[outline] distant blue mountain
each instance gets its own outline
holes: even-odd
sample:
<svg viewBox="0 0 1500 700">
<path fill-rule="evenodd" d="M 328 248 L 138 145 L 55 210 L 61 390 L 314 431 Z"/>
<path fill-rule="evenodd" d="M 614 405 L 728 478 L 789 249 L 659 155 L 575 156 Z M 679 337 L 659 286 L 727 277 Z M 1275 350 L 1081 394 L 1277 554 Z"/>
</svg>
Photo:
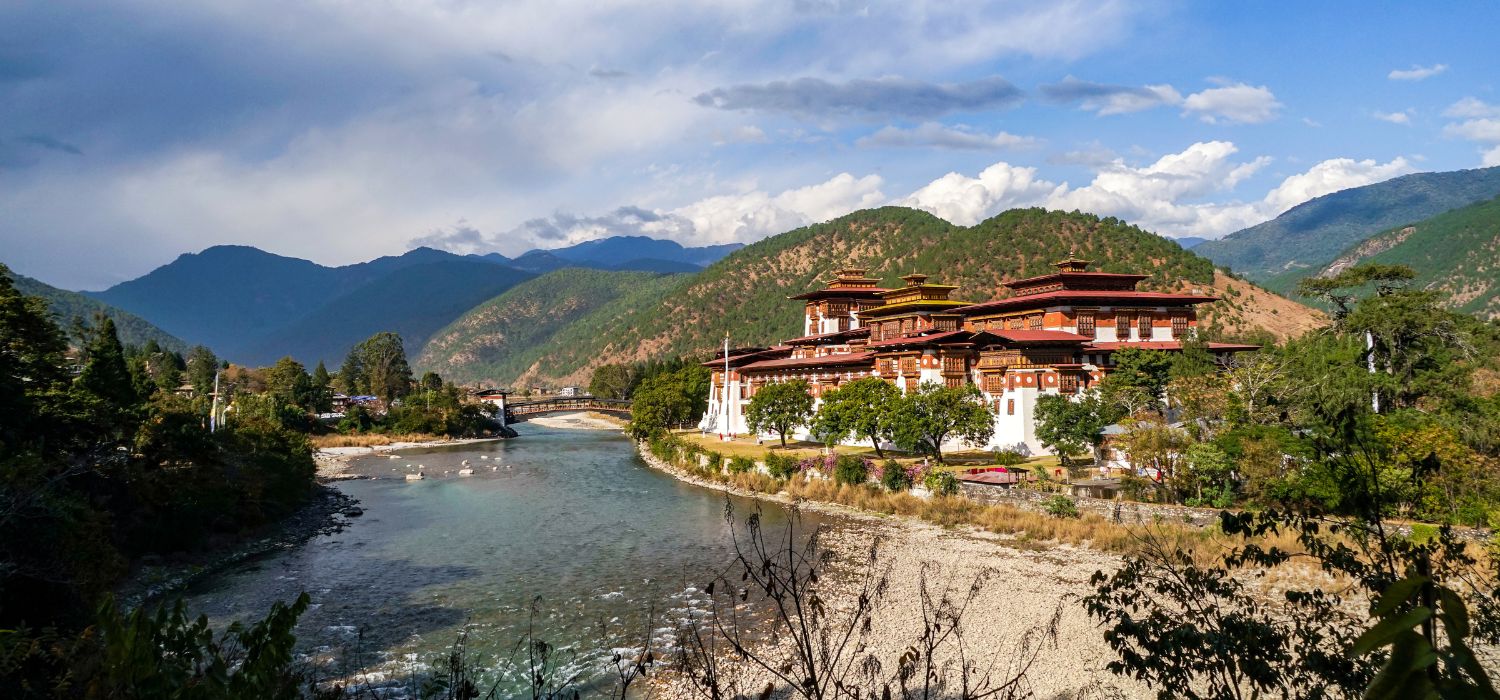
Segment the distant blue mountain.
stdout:
<svg viewBox="0 0 1500 700">
<path fill-rule="evenodd" d="M 1186 250 L 1190 250 L 1203 243 L 1207 242 L 1210 239 L 1192 236 L 1187 236 L 1170 239 Z"/>
<path fill-rule="evenodd" d="M 530 251 L 516 260 L 518 262 L 535 253 L 545 253 L 576 264 L 607 269 L 642 269 L 646 271 L 661 271 L 652 269 L 624 267 L 622 261 L 665 261 L 685 263 L 701 268 L 713 263 L 744 246 L 738 243 L 699 247 L 685 247 L 674 241 L 641 236 L 616 236 L 607 238 L 583 242 L 562 248 Z"/>
</svg>

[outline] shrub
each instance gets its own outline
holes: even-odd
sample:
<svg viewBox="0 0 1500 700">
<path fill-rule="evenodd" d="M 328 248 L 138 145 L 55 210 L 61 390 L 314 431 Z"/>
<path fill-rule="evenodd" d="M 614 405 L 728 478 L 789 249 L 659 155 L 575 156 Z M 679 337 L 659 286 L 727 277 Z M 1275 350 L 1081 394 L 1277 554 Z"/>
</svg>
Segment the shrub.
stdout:
<svg viewBox="0 0 1500 700">
<path fill-rule="evenodd" d="M 772 452 L 767 454 L 765 461 L 768 470 L 771 476 L 777 479 L 786 480 L 800 472 L 799 461 L 792 457 L 784 454 Z"/>
<path fill-rule="evenodd" d="M 1001 466 L 1010 466 L 1019 465 L 1028 461 L 1028 457 L 1017 450 L 1011 449 L 996 450 L 996 463 Z"/>
<path fill-rule="evenodd" d="M 867 460 L 851 455 L 842 455 L 837 458 L 834 470 L 834 481 L 841 484 L 858 485 L 863 484 L 869 479 L 870 466 Z"/>
<path fill-rule="evenodd" d="M 912 479 L 905 469 L 893 460 L 886 460 L 880 468 L 880 483 L 889 491 L 894 493 L 908 491 L 912 485 Z"/>
<path fill-rule="evenodd" d="M 944 471 L 935 471 L 928 474 L 924 480 L 924 486 L 935 495 L 950 496 L 957 495 L 959 491 L 958 479 L 950 472 Z"/>
<path fill-rule="evenodd" d="M 1058 495 L 1049 498 L 1042 503 L 1043 510 L 1050 515 L 1060 518 L 1077 518 L 1081 515 L 1073 499 L 1063 495 Z"/>
<path fill-rule="evenodd" d="M 753 470 L 755 466 L 753 461 L 747 457 L 737 456 L 730 459 L 728 465 L 728 471 L 733 474 L 738 474 L 748 472 Z"/>
</svg>

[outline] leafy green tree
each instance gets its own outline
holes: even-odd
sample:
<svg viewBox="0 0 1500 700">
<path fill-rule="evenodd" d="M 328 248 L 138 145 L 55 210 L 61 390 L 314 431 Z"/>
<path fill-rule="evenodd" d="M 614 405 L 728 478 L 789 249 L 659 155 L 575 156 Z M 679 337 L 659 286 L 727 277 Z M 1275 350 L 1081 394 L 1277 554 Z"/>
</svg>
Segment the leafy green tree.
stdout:
<svg viewBox="0 0 1500 700">
<path fill-rule="evenodd" d="M 202 345 L 196 345 L 190 349 L 186 360 L 187 382 L 192 384 L 196 393 L 200 396 L 207 396 L 214 390 L 214 378 L 219 369 L 219 360 L 210 349 Z"/>
<path fill-rule="evenodd" d="M 1415 271 L 1408 266 L 1368 263 L 1347 268 L 1333 277 L 1312 277 L 1301 279 L 1297 290 L 1300 295 L 1320 299 L 1334 306 L 1334 320 L 1340 322 L 1349 315 L 1353 304 L 1361 291 L 1373 289 L 1377 295 L 1383 296 L 1405 288 L 1415 277 Z"/>
<path fill-rule="evenodd" d="M 351 351 L 350 358 L 353 364 L 346 360 L 345 368 L 341 370 L 341 380 L 351 382 L 350 386 L 356 390 L 365 389 L 388 403 L 409 394 L 412 390 L 413 376 L 406 355 L 401 337 L 395 333 L 381 332 L 362 342 Z M 342 376 L 345 370 L 349 370 L 350 376 L 347 380 Z"/>
<path fill-rule="evenodd" d="M 1195 494 L 1189 505 L 1200 505 L 1213 501 L 1215 495 L 1225 493 L 1232 488 L 1229 479 L 1234 467 L 1233 463 L 1218 445 L 1210 442 L 1200 442 L 1189 445 L 1185 451 L 1185 475 L 1190 479 L 1191 487 Z M 1213 502 L 1214 507 L 1228 507 L 1231 503 Z M 1205 488 L 1210 492 L 1210 497 L 1205 501 Z"/>
<path fill-rule="evenodd" d="M 4 456 L 24 442 L 30 442 L 52 431 L 47 426 L 56 424 L 48 415 L 52 411 L 45 405 L 53 403 L 66 385 L 66 337 L 52 320 L 46 301 L 41 298 L 23 295 L 15 287 L 7 267 L 0 265 L 0 338 L 4 339 L 0 359 L 0 456 Z"/>
<path fill-rule="evenodd" d="M 324 363 L 320 360 L 310 377 L 311 402 L 309 407 L 316 413 L 326 413 L 332 411 L 332 378 L 329 374 Z"/>
<path fill-rule="evenodd" d="M 770 383 L 758 389 L 751 398 L 746 411 L 746 422 L 750 430 L 757 433 L 772 432 L 778 434 L 782 448 L 786 446 L 786 436 L 796 428 L 805 425 L 811 417 L 814 403 L 807 380 L 795 379 L 790 381 Z"/>
<path fill-rule="evenodd" d="M 1174 362 L 1171 354 L 1166 352 L 1129 347 L 1114 351 L 1112 358 L 1114 365 L 1109 375 L 1118 386 L 1138 388 L 1154 399 L 1160 399 L 1169 380 Z"/>
<path fill-rule="evenodd" d="M 1097 459 L 1097 450 L 1103 439 L 1103 429 L 1118 420 L 1121 416 L 1119 411 L 1113 410 L 1094 392 L 1088 392 L 1076 399 L 1056 394 L 1047 394 L 1038 398 L 1035 410 L 1035 435 L 1042 444 L 1055 451 L 1064 465 L 1069 464 L 1070 456 L 1089 450 Z"/>
<path fill-rule="evenodd" d="M 92 423 L 115 440 L 123 440 L 133 432 L 139 416 L 138 410 L 141 399 L 128 366 L 123 348 L 118 338 L 113 320 L 101 314 L 90 331 L 85 353 L 88 358 L 74 384 L 74 394 L 92 415 Z"/>
<path fill-rule="evenodd" d="M 1217 373 L 1218 366 L 1208 348 L 1208 344 L 1205 338 L 1195 334 L 1181 340 L 1181 351 L 1172 355 L 1172 361 L 1169 373 L 1170 379 L 1179 379 L 1203 376 Z"/>
<path fill-rule="evenodd" d="M 899 402 L 893 419 L 896 426 L 894 434 L 895 442 L 904 449 L 930 455 L 937 463 L 942 463 L 942 445 L 950 439 L 957 439 L 969 445 L 981 445 L 993 437 L 994 421 L 977 387 L 967 384 L 957 387 L 947 387 L 934 382 L 926 382 Z"/>
<path fill-rule="evenodd" d="M 422 376 L 419 385 L 420 389 L 424 391 L 436 391 L 442 389 L 444 385 L 441 377 L 437 372 L 427 371 Z"/>
<path fill-rule="evenodd" d="M 871 442 L 878 457 L 885 457 L 880 444 L 893 440 L 895 425 L 893 415 L 901 399 L 900 390 L 893 384 L 877 377 L 865 377 L 848 383 L 823 395 L 821 404 L 811 426 L 811 432 L 827 444 L 837 444 L 852 435 Z"/>
<path fill-rule="evenodd" d="M 303 365 L 289 356 L 282 358 L 266 372 L 266 377 L 268 392 L 286 404 L 304 408 L 309 408 L 313 402 L 312 382 Z"/>
<path fill-rule="evenodd" d="M 620 364 L 607 364 L 596 367 L 592 373 L 588 388 L 590 394 L 601 398 L 622 399 L 628 398 L 635 381 L 636 372 L 628 365 Z"/>
<path fill-rule="evenodd" d="M 357 344 L 350 349 L 337 374 L 336 381 L 336 387 L 348 396 L 368 395 L 370 390 L 369 376 L 364 365 L 364 358 L 361 344 Z"/>
<path fill-rule="evenodd" d="M 689 364 L 680 364 L 676 370 L 649 376 L 636 388 L 632 396 L 631 434 L 640 439 L 646 439 L 672 427 L 689 423 L 706 410 L 708 387 L 708 373 L 706 369 Z"/>
</svg>

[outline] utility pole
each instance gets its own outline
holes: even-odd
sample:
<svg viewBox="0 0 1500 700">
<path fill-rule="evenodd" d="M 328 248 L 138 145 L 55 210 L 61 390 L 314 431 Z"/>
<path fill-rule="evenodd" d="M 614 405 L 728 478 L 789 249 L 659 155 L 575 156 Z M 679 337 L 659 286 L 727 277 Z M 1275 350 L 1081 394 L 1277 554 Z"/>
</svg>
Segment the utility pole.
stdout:
<svg viewBox="0 0 1500 700">
<path fill-rule="evenodd" d="M 216 432 L 218 419 L 219 403 L 220 370 L 216 369 L 214 381 L 213 397 L 211 409 L 210 424 L 210 433 Z"/>
<path fill-rule="evenodd" d="M 1367 345 L 1367 358 L 1368 370 L 1370 374 L 1377 374 L 1373 338 L 1372 332 L 1368 330 L 1365 333 Z M 1378 388 L 1372 388 L 1372 411 L 1377 414 L 1380 412 L 1380 406 Z"/>
</svg>

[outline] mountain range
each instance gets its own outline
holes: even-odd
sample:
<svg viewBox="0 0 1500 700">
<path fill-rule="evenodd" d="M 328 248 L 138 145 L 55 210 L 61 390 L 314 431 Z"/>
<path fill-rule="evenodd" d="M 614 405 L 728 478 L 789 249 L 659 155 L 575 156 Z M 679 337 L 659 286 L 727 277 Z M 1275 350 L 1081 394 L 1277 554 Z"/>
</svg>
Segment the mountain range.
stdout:
<svg viewBox="0 0 1500 700">
<path fill-rule="evenodd" d="M 1334 192 L 1298 205 L 1271 220 L 1196 246 L 1194 252 L 1278 292 L 1291 292 L 1301 278 L 1317 272 L 1353 246 L 1385 230 L 1411 224 L 1457 208 L 1500 195 L 1500 167 L 1407 175 L 1375 184 Z"/>
<path fill-rule="evenodd" d="M 98 313 L 107 316 L 115 322 L 118 334 L 123 343 L 139 346 L 153 340 L 164 349 L 180 352 L 187 350 L 187 344 L 141 317 L 80 293 L 57 288 L 29 277 L 12 273 L 11 276 L 17 289 L 23 294 L 42 298 L 46 300 L 55 319 L 61 327 L 68 328 L 76 320 L 90 322 Z"/>
<path fill-rule="evenodd" d="M 900 285 L 899 276 L 915 270 L 931 274 L 936 282 L 959 285 L 954 297 L 984 302 L 1005 293 L 1004 282 L 1049 271 L 1051 263 L 1071 253 L 1097 261 L 1097 270 L 1150 273 L 1142 288 L 1198 292 L 1223 297 L 1208 307 L 1204 320 L 1218 332 L 1235 336 L 1264 330 L 1285 337 L 1320 325 L 1322 314 L 1215 270 L 1211 262 L 1186 251 L 1173 242 L 1120 221 L 1083 214 L 1029 209 L 1007 211 L 972 227 L 957 226 L 923 211 L 894 206 L 856 212 L 834 220 L 786 232 L 741 248 L 698 274 L 628 279 L 617 273 L 574 269 L 524 282 L 437 332 L 416 363 L 458 381 L 524 385 L 583 384 L 598 364 L 711 352 L 728 332 L 736 345 L 765 345 L 801 335 L 802 305 L 785 297 L 816 287 L 832 270 L 847 265 L 865 266 L 888 286 Z M 553 326 L 543 335 L 531 331 L 542 323 Z"/>
</svg>

